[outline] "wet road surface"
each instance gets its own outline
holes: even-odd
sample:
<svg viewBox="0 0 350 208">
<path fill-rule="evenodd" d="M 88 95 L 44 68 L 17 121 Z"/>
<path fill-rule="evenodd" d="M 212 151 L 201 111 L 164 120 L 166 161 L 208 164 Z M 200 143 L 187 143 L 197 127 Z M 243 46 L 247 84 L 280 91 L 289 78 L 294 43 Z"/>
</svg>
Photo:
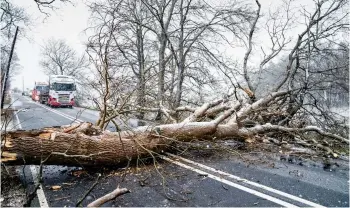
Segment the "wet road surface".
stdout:
<svg viewBox="0 0 350 208">
<path fill-rule="evenodd" d="M 311 206 L 344 207 L 349 207 L 349 171 L 348 166 L 325 170 L 316 164 L 306 164 L 302 165 L 276 159 L 272 168 L 261 164 L 250 165 L 238 157 L 231 156 L 225 157 L 211 156 L 207 157 L 190 151 L 181 157 L 191 160 L 187 161 L 167 154 L 165 160 L 160 160 L 155 164 L 145 161 L 146 164 L 139 163 L 139 165 L 117 167 L 112 170 L 108 169 L 87 170 L 79 167 L 45 166 L 43 172 L 43 188 L 44 196 L 49 206 L 75 206 L 77 202 L 96 181 L 98 173 L 102 174 L 97 185 L 85 199 L 82 204 L 84 206 L 96 199 L 112 191 L 118 186 L 129 189 L 131 193 L 126 194 L 103 205 L 108 207 L 115 206 L 220 206 L 242 207 Z M 98 112 L 81 108 L 52 108 L 33 102 L 29 98 L 14 94 L 14 106 L 17 110 L 18 120 L 21 128 L 26 130 L 51 126 L 59 126 L 84 121 L 95 122 L 98 117 Z M 32 173 L 28 165 L 23 171 L 22 177 L 25 184 L 33 185 Z M 34 200 L 32 206 L 42 205 L 38 200 Z M 52 186 L 60 186 L 59 190 L 52 190 Z M 111 125 L 110 130 L 114 130 Z"/>
</svg>

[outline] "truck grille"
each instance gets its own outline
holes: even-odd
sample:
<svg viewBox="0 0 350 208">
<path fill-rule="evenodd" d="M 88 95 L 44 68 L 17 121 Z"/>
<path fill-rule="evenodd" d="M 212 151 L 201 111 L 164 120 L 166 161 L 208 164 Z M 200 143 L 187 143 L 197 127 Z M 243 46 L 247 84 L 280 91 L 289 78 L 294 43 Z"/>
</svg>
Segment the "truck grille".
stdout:
<svg viewBox="0 0 350 208">
<path fill-rule="evenodd" d="M 58 102 L 63 103 L 69 103 L 69 95 L 59 95 L 58 98 Z"/>
</svg>

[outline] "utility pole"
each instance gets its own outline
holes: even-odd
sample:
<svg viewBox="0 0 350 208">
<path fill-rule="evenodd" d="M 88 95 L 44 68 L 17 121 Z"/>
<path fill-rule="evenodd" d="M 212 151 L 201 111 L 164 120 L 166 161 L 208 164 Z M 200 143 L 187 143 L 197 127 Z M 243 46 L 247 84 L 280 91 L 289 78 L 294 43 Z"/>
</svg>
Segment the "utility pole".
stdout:
<svg viewBox="0 0 350 208">
<path fill-rule="evenodd" d="M 22 93 L 24 93 L 24 76 L 22 76 Z"/>
<path fill-rule="evenodd" d="M 2 88 L 1 105 L 1 109 L 3 109 L 5 96 L 6 88 L 8 77 L 9 72 L 12 58 L 13 53 L 15 44 L 16 42 L 18 31 L 18 25 L 16 28 L 14 39 L 12 43 L 11 50 L 9 56 L 9 58 L 6 71 L 4 75 L 4 79 Z"/>
</svg>

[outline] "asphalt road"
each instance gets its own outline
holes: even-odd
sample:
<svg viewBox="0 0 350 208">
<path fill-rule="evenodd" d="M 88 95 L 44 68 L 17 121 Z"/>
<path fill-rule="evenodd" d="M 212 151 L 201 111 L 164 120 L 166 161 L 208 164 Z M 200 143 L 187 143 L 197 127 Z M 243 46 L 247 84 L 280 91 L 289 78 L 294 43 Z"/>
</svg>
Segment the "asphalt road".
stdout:
<svg viewBox="0 0 350 208">
<path fill-rule="evenodd" d="M 322 164 L 314 163 L 299 163 L 295 161 L 282 161 L 278 158 L 269 158 L 274 163 L 274 167 L 258 164 L 251 165 L 237 157 L 225 157 L 191 151 L 179 158 L 167 154 L 155 164 L 146 161 L 130 168 L 120 167 L 113 170 L 103 169 L 80 171 L 82 167 L 45 166 L 43 173 L 44 180 L 42 189 L 44 197 L 49 206 L 73 206 L 96 181 L 98 172 L 102 174 L 97 185 L 85 199 L 81 205 L 85 206 L 95 199 L 113 190 L 118 186 L 128 188 L 131 192 L 107 203 L 104 206 L 190 206 L 219 206 L 242 207 L 268 207 L 293 206 L 306 207 L 315 206 L 338 207 L 349 207 L 349 170 L 348 165 L 333 166 L 327 169 L 323 168 Z M 58 126 L 70 124 L 75 121 L 79 122 L 84 121 L 95 122 L 98 116 L 98 112 L 76 108 L 50 108 L 32 101 L 27 97 L 23 97 L 19 95 L 14 95 L 14 106 L 18 111 L 17 116 L 21 128 L 26 130 L 40 128 L 48 126 Z M 24 183 L 33 184 L 32 174 L 36 172 L 28 167 L 23 170 L 22 178 Z M 32 206 L 44 206 L 38 199 L 33 202 Z M 59 190 L 52 190 L 52 186 L 60 186 Z M 261 159 L 265 155 L 255 155 Z"/>
</svg>

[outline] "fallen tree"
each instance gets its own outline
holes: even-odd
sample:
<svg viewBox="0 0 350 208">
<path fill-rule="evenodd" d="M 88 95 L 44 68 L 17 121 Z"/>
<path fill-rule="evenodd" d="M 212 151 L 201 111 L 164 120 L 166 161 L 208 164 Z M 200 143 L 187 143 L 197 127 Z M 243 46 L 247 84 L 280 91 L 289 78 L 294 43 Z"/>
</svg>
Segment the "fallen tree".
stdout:
<svg viewBox="0 0 350 208">
<path fill-rule="evenodd" d="M 289 47 L 290 40 L 285 35 L 288 30 L 293 28 L 290 21 L 293 17 L 290 1 L 284 3 L 286 15 L 281 23 L 278 14 L 285 14 L 282 10 L 277 10 L 270 19 L 267 33 L 270 37 L 271 44 L 267 51 L 262 48 L 263 58 L 256 70 L 250 67 L 248 63 L 251 55 L 256 25 L 261 16 L 260 3 L 256 0 L 257 9 L 254 16 L 248 15 L 251 24 L 245 41 L 247 46 L 241 71 L 234 69 L 199 41 L 195 48 L 201 47 L 201 55 L 211 66 L 215 65 L 230 83 L 226 88 L 228 95 L 221 99 L 205 103 L 196 108 L 191 106 L 178 106 L 179 97 L 183 94 L 181 82 L 191 74 L 184 70 L 185 54 L 192 51 L 186 48 L 179 66 L 179 80 L 173 79 L 169 86 L 179 82 L 175 105 L 172 97 L 165 103 L 164 88 L 165 76 L 158 80 L 161 94 L 153 94 L 153 85 L 149 86 L 149 93 L 145 88 L 145 76 L 141 76 L 144 71 L 142 52 L 144 46 L 140 45 L 138 52 L 140 72 L 134 74 L 139 75 L 139 92 L 135 99 L 130 81 L 127 77 L 122 76 L 124 71 L 118 71 L 127 61 L 134 72 L 135 66 L 127 56 L 123 47 L 118 38 L 120 34 L 119 28 L 121 21 L 113 21 L 125 18 L 115 13 L 120 3 L 109 5 L 109 10 L 99 11 L 100 6 L 94 7 L 98 14 L 107 14 L 101 25 L 97 27 L 96 35 L 91 38 L 88 45 L 88 53 L 98 73 L 90 84 L 96 88 L 102 100 L 94 100 L 101 113 L 97 128 L 90 123 L 84 123 L 56 128 L 51 127 L 38 130 L 5 132 L 1 141 L 2 148 L 1 157 L 2 163 L 10 165 L 35 164 L 76 165 L 80 166 L 113 165 L 137 158 L 158 153 L 172 147 L 177 142 L 189 142 L 196 139 L 214 140 L 219 139 L 238 139 L 246 141 L 266 135 L 275 143 L 292 142 L 308 147 L 316 147 L 334 156 L 333 149 L 318 142 L 319 138 L 328 138 L 327 142 L 335 142 L 349 144 L 347 126 L 343 127 L 339 125 L 346 120 L 339 122 L 327 102 L 338 99 L 338 95 L 349 95 L 348 86 L 344 86 L 348 72 L 348 46 L 331 47 L 334 43 L 328 39 L 344 29 L 348 25 L 341 23 L 349 14 L 336 14 L 347 4 L 345 0 L 336 1 L 332 0 L 315 3 L 313 12 L 300 14 L 305 18 L 304 28 L 295 39 L 296 41 Z M 114 119 L 134 112 L 143 118 L 146 111 L 156 113 L 159 118 L 167 118 L 162 124 L 121 131 Z M 167 59 L 177 58 L 172 37 L 168 37 L 167 31 L 161 30 L 161 42 L 164 50 L 159 54 L 160 68 L 165 71 L 164 44 L 168 41 L 172 54 Z M 286 49 L 290 52 L 275 70 L 264 66 Z M 235 25 L 232 21 L 222 17 L 217 26 Z M 117 132 L 103 131 L 111 121 L 116 126 Z M 278 71 L 281 76 L 274 78 L 263 73 Z M 330 89 L 330 83 L 339 79 L 343 81 Z M 337 94 L 327 101 L 327 94 L 332 95 L 332 89 Z M 142 23 L 137 23 L 138 27 L 150 28 Z M 318 137 L 314 138 L 308 132 L 316 132 Z M 150 98 L 149 102 L 144 102 L 146 93 Z M 149 9 L 149 5 L 142 0 L 142 5 Z M 154 79 L 155 74 L 149 74 L 150 81 Z M 187 9 L 193 8 L 190 0 Z M 261 79 L 265 79 L 265 84 L 259 84 Z M 179 12 L 184 15 L 182 7 L 179 7 Z M 214 12 L 221 15 L 227 11 Z M 200 40 L 201 31 L 195 39 Z M 197 92 L 193 91 L 185 99 Z M 323 28 L 323 24 L 332 26 Z M 177 6 L 173 0 L 172 7 Z M 114 57 L 125 57 L 118 60 Z M 207 28 L 214 31 L 216 28 Z"/>
<path fill-rule="evenodd" d="M 300 128 L 287 127 L 275 124 L 267 123 L 261 124 L 256 114 L 263 115 L 269 105 L 269 111 L 274 105 L 280 106 L 282 102 L 280 98 L 289 95 L 288 91 L 273 93 L 251 104 L 236 101 L 228 102 L 223 99 L 204 104 L 198 108 L 180 123 L 175 123 L 152 126 L 144 126 L 132 130 L 117 132 L 102 131 L 97 127 L 89 123 L 74 124 L 70 126 L 64 126 L 57 128 L 50 127 L 39 130 L 30 130 L 28 131 L 20 130 L 4 133 L 2 140 L 2 145 L 1 162 L 7 165 L 40 164 L 45 160 L 45 164 L 80 166 L 97 166 L 116 165 L 129 160 L 156 154 L 169 148 L 176 142 L 187 142 L 197 139 L 205 139 L 209 140 L 233 138 L 244 140 L 250 139 L 257 135 L 261 135 L 273 132 L 280 132 L 291 135 L 301 135 L 306 132 L 310 131 L 314 131 L 323 136 L 337 140 L 341 142 L 349 144 L 349 140 L 338 135 L 326 132 L 319 128 L 312 126 Z M 205 117 L 206 113 L 220 105 L 225 105 L 226 107 L 212 119 Z M 273 118 L 274 123 L 280 122 Z M 252 122 L 252 118 L 257 118 Z"/>
</svg>

